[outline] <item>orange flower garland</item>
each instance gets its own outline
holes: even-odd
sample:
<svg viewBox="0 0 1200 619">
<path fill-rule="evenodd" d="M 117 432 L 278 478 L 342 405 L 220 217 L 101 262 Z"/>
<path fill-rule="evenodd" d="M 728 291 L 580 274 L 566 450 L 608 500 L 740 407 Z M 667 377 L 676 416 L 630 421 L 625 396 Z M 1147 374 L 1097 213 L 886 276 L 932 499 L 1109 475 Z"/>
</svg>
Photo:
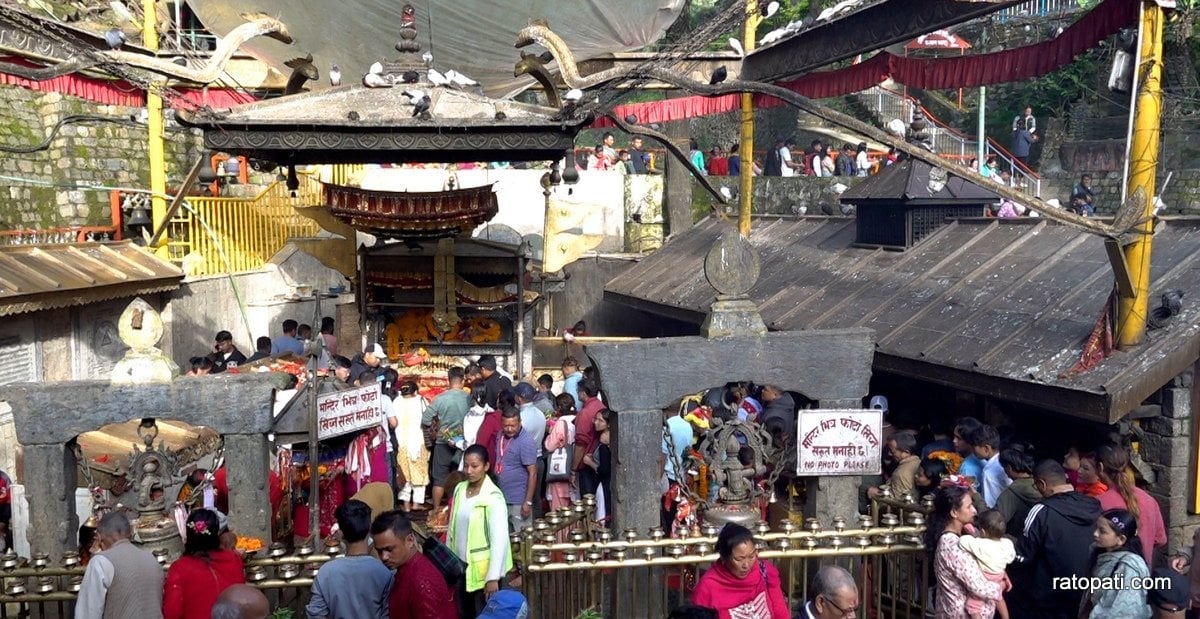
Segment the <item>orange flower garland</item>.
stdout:
<svg viewBox="0 0 1200 619">
<path fill-rule="evenodd" d="M 932 452 L 928 455 L 929 459 L 941 460 L 946 466 L 948 475 L 956 475 L 964 458 L 955 452 L 940 450 Z"/>
</svg>

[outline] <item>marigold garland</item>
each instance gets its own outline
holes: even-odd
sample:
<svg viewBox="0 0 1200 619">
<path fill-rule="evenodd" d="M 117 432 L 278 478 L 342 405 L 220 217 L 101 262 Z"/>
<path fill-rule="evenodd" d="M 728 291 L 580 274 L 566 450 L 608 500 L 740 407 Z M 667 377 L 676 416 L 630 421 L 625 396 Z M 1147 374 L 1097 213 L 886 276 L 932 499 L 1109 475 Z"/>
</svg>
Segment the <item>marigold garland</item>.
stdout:
<svg viewBox="0 0 1200 619">
<path fill-rule="evenodd" d="M 928 455 L 929 459 L 941 460 L 946 466 L 948 475 L 953 475 L 957 474 L 964 458 L 955 452 L 940 450 L 932 452 Z"/>
</svg>

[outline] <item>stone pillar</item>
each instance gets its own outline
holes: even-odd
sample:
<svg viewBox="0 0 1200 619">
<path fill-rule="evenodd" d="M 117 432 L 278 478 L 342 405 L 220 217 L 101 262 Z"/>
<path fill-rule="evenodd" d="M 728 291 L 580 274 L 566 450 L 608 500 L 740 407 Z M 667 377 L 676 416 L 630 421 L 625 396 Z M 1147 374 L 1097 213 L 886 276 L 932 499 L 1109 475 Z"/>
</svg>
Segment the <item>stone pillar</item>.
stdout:
<svg viewBox="0 0 1200 619">
<path fill-rule="evenodd" d="M 834 518 L 841 517 L 848 523 L 854 522 L 859 514 L 859 494 L 862 480 L 860 476 L 827 476 L 825 477 L 809 478 L 806 509 L 806 517 L 818 517 L 823 527 L 828 527 Z M 862 406 L 860 399 L 825 399 L 820 401 L 820 407 L 827 409 L 856 409 Z M 802 416 L 805 411 L 799 411 Z"/>
<path fill-rule="evenodd" d="M 610 527 L 614 532 L 634 527 L 640 535 L 646 535 L 651 528 L 659 525 L 658 509 L 648 508 L 659 501 L 659 481 L 657 477 L 663 437 L 663 413 L 659 410 L 633 410 L 616 412 L 611 433 L 613 437 L 612 453 L 613 459 L 612 470 L 622 472 L 611 476 L 613 517 L 614 524 Z"/>
<path fill-rule="evenodd" d="M 693 180 L 690 172 L 684 164 L 668 154 L 663 154 L 661 165 L 665 175 L 663 197 L 664 205 L 665 237 L 674 236 L 691 228 L 693 224 L 692 193 Z M 689 152 L 688 131 L 689 123 L 684 121 L 667 124 L 667 132 L 673 142 L 685 153 Z"/>
<path fill-rule="evenodd" d="M 659 505 L 660 501 L 658 473 L 663 435 L 663 414 L 661 410 L 632 410 L 616 412 L 613 417 L 612 437 L 613 473 L 611 481 L 613 521 L 609 528 L 616 534 L 628 528 L 636 529 L 640 537 L 646 539 L 651 528 L 659 526 Z M 661 596 L 652 593 L 654 587 L 662 587 L 663 577 L 662 569 L 646 567 L 630 570 L 619 570 L 613 604 L 615 617 L 656 619 L 667 614 L 666 609 L 659 607 Z"/>
<path fill-rule="evenodd" d="M 40 444 L 24 446 L 25 464 L 25 487 L 39 489 L 28 494 L 30 525 L 27 537 L 32 551 L 49 553 L 52 558 L 61 557 L 64 552 L 77 550 L 79 522 L 75 506 L 75 491 L 78 485 L 77 461 L 73 451 L 64 444 Z"/>
<path fill-rule="evenodd" d="M 229 497 L 229 523 L 231 528 L 240 535 L 252 536 L 270 544 L 272 528 L 272 515 L 269 498 L 269 444 L 264 434 L 226 434 L 224 438 L 224 451 L 228 475 Z"/>
<path fill-rule="evenodd" d="M 1174 552 L 1192 543 L 1192 525 L 1196 524 L 1197 518 L 1191 514 L 1191 496 L 1193 489 L 1191 454 L 1196 437 L 1192 436 L 1193 372 L 1189 371 L 1176 377 L 1161 390 L 1161 415 L 1144 419 L 1141 424 L 1146 436 L 1141 443 L 1139 453 L 1154 471 L 1154 479 L 1147 491 L 1160 503 L 1168 535 L 1167 552 Z"/>
</svg>

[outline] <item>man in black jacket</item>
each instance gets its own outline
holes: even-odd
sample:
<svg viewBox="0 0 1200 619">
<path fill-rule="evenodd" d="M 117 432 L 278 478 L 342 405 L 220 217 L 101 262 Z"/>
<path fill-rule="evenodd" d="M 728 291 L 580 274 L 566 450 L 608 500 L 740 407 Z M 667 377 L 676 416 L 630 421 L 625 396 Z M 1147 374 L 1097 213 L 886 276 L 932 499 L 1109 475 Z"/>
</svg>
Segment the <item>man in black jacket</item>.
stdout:
<svg viewBox="0 0 1200 619">
<path fill-rule="evenodd" d="M 484 355 L 479 358 L 478 362 L 483 383 L 485 403 L 494 409 L 498 409 L 498 399 L 501 392 L 512 387 L 513 383 L 510 379 L 498 371 L 497 359 L 492 355 Z"/>
<path fill-rule="evenodd" d="M 1068 581 L 1074 576 L 1089 577 L 1090 550 L 1097 521 L 1101 514 L 1100 504 L 1096 499 L 1075 491 L 1060 463 L 1046 459 L 1034 469 L 1035 488 L 1045 497 L 1032 508 L 1026 518 L 1022 537 L 1017 544 L 1017 558 L 1009 572 L 1015 581 L 1008 601 L 1009 607 L 1023 609 L 1021 615 L 1037 619 L 1076 619 L 1083 590 L 1070 588 Z"/>
</svg>

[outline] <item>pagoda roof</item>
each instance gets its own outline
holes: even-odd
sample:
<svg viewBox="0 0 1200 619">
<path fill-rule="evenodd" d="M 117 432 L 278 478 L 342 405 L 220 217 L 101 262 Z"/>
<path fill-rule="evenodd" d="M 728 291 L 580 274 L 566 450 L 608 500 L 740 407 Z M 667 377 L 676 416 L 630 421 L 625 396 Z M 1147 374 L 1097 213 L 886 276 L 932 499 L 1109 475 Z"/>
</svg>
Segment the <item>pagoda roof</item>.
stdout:
<svg viewBox="0 0 1200 619">
<path fill-rule="evenodd" d="M 576 133 L 592 121 L 590 115 L 561 119 L 559 110 L 515 101 L 492 99 L 472 92 L 445 87 L 432 87 L 425 83 L 376 88 L 354 84 L 282 97 L 223 110 L 177 111 L 177 119 L 183 124 L 204 130 L 205 147 L 223 152 L 290 164 L 335 163 L 381 163 L 556 160 L 572 147 Z M 423 90 L 431 96 L 428 120 L 414 116 L 414 107 L 404 92 L 410 88 Z"/>
</svg>

